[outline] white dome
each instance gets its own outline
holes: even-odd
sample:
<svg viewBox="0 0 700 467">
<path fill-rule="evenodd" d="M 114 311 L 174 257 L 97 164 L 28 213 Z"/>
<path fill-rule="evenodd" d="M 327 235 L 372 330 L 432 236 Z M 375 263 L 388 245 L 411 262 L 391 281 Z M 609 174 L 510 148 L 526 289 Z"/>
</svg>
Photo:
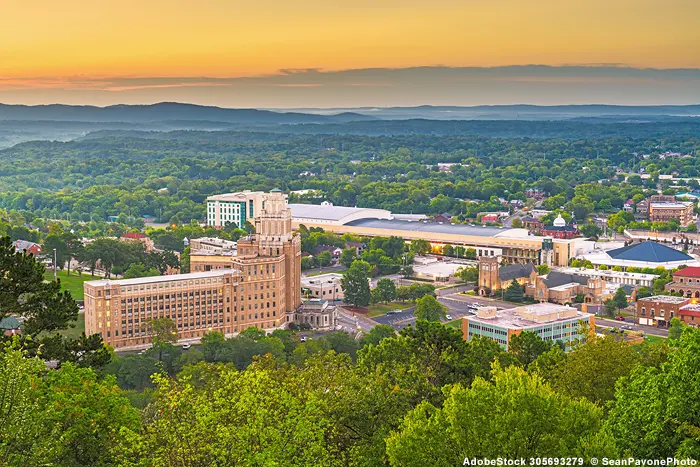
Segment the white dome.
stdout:
<svg viewBox="0 0 700 467">
<path fill-rule="evenodd" d="M 557 218 L 554 220 L 553 225 L 556 227 L 562 227 L 566 226 L 566 222 L 564 218 L 563 218 L 560 213 Z"/>
</svg>

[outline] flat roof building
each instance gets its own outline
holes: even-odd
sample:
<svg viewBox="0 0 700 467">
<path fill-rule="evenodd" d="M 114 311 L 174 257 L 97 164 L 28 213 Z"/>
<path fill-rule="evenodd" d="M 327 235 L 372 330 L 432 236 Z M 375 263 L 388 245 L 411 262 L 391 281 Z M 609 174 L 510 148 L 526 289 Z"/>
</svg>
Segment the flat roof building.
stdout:
<svg viewBox="0 0 700 467">
<path fill-rule="evenodd" d="M 301 277 L 301 286 L 307 298 L 312 299 L 316 299 L 327 300 L 333 302 L 342 300 L 344 297 L 343 291 L 341 286 L 342 274 L 334 273 L 329 273 L 316 276 L 306 277 Z"/>
<path fill-rule="evenodd" d="M 638 299 L 635 305 L 637 323 L 643 325 L 650 325 L 660 327 L 669 327 L 671 318 L 678 317 L 682 319 L 679 313 L 682 307 L 691 303 L 691 299 L 686 297 L 682 297 L 663 295 L 654 296 Z"/>
<path fill-rule="evenodd" d="M 255 217 L 263 209 L 263 202 L 264 192 L 254 192 L 247 190 L 241 192 L 222 194 L 210 196 L 206 199 L 207 209 L 207 225 L 218 228 L 222 228 L 229 224 L 233 224 L 238 228 L 243 229 L 246 222 L 250 222 L 252 224 Z"/>
<path fill-rule="evenodd" d="M 526 229 L 487 227 L 437 222 L 402 220 L 388 211 L 371 209 L 313 205 L 290 205 L 292 209 L 294 226 L 318 227 L 339 233 L 350 233 L 365 236 L 398 236 L 407 240 L 422 239 L 429 241 L 437 250 L 447 244 L 475 249 L 478 256 L 494 256 L 498 250 L 506 262 L 539 264 L 543 262 L 542 255 L 542 245 L 546 238 L 533 235 Z M 550 243 L 552 252 L 550 265 L 566 266 L 575 253 L 574 239 L 555 239 Z"/>
<path fill-rule="evenodd" d="M 667 196 L 660 195 L 649 198 L 648 209 L 648 217 L 651 222 L 667 222 L 673 219 L 677 219 L 682 227 L 688 226 L 693 220 L 693 202 L 676 201 L 674 196 Z"/>
<path fill-rule="evenodd" d="M 584 324 L 593 332 L 595 325 L 594 314 L 582 312 L 572 307 L 549 303 L 538 303 L 499 311 L 494 307 L 484 307 L 478 310 L 476 315 L 462 318 L 462 331 L 464 339 L 468 341 L 473 337 L 482 336 L 494 340 L 507 350 L 512 337 L 526 331 L 534 332 L 546 341 L 562 341 L 567 347 L 583 338 Z"/>
<path fill-rule="evenodd" d="M 202 237 L 200 238 L 191 239 L 189 244 L 191 252 L 212 252 L 216 254 L 222 254 L 229 253 L 229 255 L 235 255 L 237 250 L 237 242 L 211 237 Z"/>
<path fill-rule="evenodd" d="M 580 268 L 569 267 L 565 268 L 556 268 L 557 271 L 568 274 L 576 274 L 582 276 L 600 278 L 604 280 L 607 284 L 627 285 L 635 287 L 653 287 L 653 281 L 660 277 L 654 274 L 636 273 L 620 271 Z"/>
</svg>

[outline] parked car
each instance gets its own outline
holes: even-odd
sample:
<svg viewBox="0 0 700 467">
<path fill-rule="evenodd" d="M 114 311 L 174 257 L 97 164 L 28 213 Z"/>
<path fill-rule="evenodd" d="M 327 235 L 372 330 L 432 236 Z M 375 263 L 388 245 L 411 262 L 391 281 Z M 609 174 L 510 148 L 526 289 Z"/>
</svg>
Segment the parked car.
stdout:
<svg viewBox="0 0 700 467">
<path fill-rule="evenodd" d="M 301 342 L 303 343 L 307 341 L 307 337 L 306 336 L 302 336 L 300 339 L 300 343 Z"/>
<path fill-rule="evenodd" d="M 187 350 L 191 348 L 191 344 L 187 343 L 188 344 L 183 344 L 182 347 L 183 350 Z"/>
<path fill-rule="evenodd" d="M 451 315 L 449 314 L 446 315 L 446 320 L 451 321 L 452 319 Z"/>
<path fill-rule="evenodd" d="M 625 321 L 625 318 L 622 316 L 616 316 L 614 319 L 618 321 Z"/>
<path fill-rule="evenodd" d="M 402 312 L 404 310 L 397 309 L 393 309 L 395 310 L 391 310 L 386 313 L 388 314 L 397 314 Z"/>
</svg>

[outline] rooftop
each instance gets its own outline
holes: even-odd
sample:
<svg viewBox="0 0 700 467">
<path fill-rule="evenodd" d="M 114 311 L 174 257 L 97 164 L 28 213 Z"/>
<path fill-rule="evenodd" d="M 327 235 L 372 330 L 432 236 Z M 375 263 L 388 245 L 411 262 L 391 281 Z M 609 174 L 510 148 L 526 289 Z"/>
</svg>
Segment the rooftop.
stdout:
<svg viewBox="0 0 700 467">
<path fill-rule="evenodd" d="M 525 264 L 516 263 L 508 265 L 501 266 L 498 271 L 499 279 L 502 281 L 511 281 L 516 278 L 529 277 L 530 275 L 535 269 L 533 265 L 529 263 Z"/>
<path fill-rule="evenodd" d="M 574 274 L 586 276 L 601 277 L 614 277 L 635 279 L 644 280 L 651 280 L 657 278 L 658 276 L 654 274 L 637 273 L 618 271 L 614 271 L 610 269 L 606 270 L 602 270 L 569 267 L 565 268 L 556 268 L 557 271 L 567 274 Z"/>
<path fill-rule="evenodd" d="M 700 277 L 700 267 L 688 267 L 683 269 L 682 269 L 674 273 L 673 274 L 674 277 Z"/>
<path fill-rule="evenodd" d="M 364 208 L 336 206 L 330 205 L 295 204 L 288 204 L 292 211 L 292 217 L 295 219 L 317 219 L 323 221 L 341 221 L 345 220 L 349 221 L 354 219 L 367 218 L 380 219 L 378 218 L 391 219 L 391 213 L 387 210 Z"/>
<path fill-rule="evenodd" d="M 229 193 L 214 195 L 207 197 L 207 201 L 242 201 L 246 200 L 250 196 L 261 195 L 265 193 L 261 191 L 254 192 L 247 190 L 241 192 Z"/>
<path fill-rule="evenodd" d="M 424 276 L 441 277 L 450 277 L 454 275 L 458 269 L 465 266 L 465 264 L 455 262 L 441 261 L 437 261 L 421 265 L 414 264 L 413 268 L 416 276 L 420 278 Z"/>
<path fill-rule="evenodd" d="M 607 251 L 607 253 L 611 258 L 619 260 L 650 262 L 655 262 L 659 263 L 683 261 L 690 261 L 694 259 L 687 254 L 656 242 L 650 241 L 630 245 L 629 246 Z"/>
<path fill-rule="evenodd" d="M 183 274 L 156 276 L 128 279 L 120 279 L 114 280 L 104 279 L 93 281 L 88 281 L 84 283 L 86 284 L 97 287 L 110 285 L 121 286 L 127 286 L 156 283 L 179 281 L 218 277 L 227 274 L 235 273 L 236 271 L 232 269 L 218 269 L 220 270 Z"/>
<path fill-rule="evenodd" d="M 664 303 L 675 304 L 682 303 L 688 301 L 689 299 L 685 297 L 680 297 L 664 295 L 657 295 L 638 299 L 638 301 L 644 301 Z"/>
<path fill-rule="evenodd" d="M 593 315 L 589 313 L 583 313 L 572 307 L 550 303 L 539 303 L 498 311 L 496 312 L 496 316 L 491 318 L 480 318 L 477 316 L 470 316 L 466 318 L 471 322 L 489 325 L 494 325 L 503 328 L 525 330 L 556 322 L 568 322 L 582 320 L 587 320 Z"/>
<path fill-rule="evenodd" d="M 527 237 L 529 232 L 525 229 L 515 229 L 475 226 L 460 224 L 423 222 L 423 221 L 416 222 L 400 220 L 370 219 L 360 219 L 348 223 L 347 225 L 352 226 L 391 230 L 421 232 L 450 234 L 470 236 L 489 237 Z"/>
<path fill-rule="evenodd" d="M 301 277 L 301 282 L 302 286 L 307 286 L 325 284 L 335 284 L 340 282 L 343 276 L 342 274 L 334 273 L 325 274 L 314 276 Z"/>
<path fill-rule="evenodd" d="M 237 249 L 226 249 L 222 250 L 206 249 L 195 249 L 190 252 L 190 256 L 237 256 Z"/>
<path fill-rule="evenodd" d="M 563 291 L 572 288 L 577 287 L 581 284 L 575 282 L 571 282 L 571 283 L 561 285 L 550 288 L 550 290 L 555 291 Z"/>
<path fill-rule="evenodd" d="M 148 238 L 148 236 L 142 233 L 136 232 L 129 232 L 122 235 L 122 238 L 135 239 L 139 239 Z"/>
<path fill-rule="evenodd" d="M 571 274 L 566 273 L 556 270 L 551 270 L 543 281 L 547 287 L 553 289 L 573 283 L 581 285 L 588 285 L 588 277 L 577 273 Z"/>
<path fill-rule="evenodd" d="M 684 209 L 693 204 L 688 202 L 687 203 L 679 202 L 651 202 L 650 204 L 652 208 L 667 209 Z"/>
</svg>

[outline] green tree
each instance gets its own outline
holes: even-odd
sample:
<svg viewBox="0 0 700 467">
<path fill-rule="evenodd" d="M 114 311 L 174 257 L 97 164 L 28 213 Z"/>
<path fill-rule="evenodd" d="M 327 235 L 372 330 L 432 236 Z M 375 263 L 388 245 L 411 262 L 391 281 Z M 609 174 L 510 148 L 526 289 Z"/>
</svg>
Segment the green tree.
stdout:
<svg viewBox="0 0 700 467">
<path fill-rule="evenodd" d="M 411 240 L 410 251 L 417 255 L 426 255 L 431 251 L 431 247 L 430 243 L 426 240 L 421 239 Z"/>
<path fill-rule="evenodd" d="M 153 268 L 147 268 L 144 264 L 140 263 L 132 263 L 123 274 L 123 278 L 126 279 L 145 277 L 158 276 L 161 274 L 157 269 Z"/>
<path fill-rule="evenodd" d="M 371 296 L 369 281 L 369 273 L 370 267 L 367 262 L 360 260 L 354 261 L 341 280 L 341 285 L 344 295 L 344 300 L 352 304 L 355 308 L 364 307 L 370 304 Z"/>
<path fill-rule="evenodd" d="M 652 296 L 652 294 L 648 287 L 642 286 L 644 287 L 639 287 L 637 290 L 636 298 L 638 299 L 645 298 L 651 296 Z"/>
<path fill-rule="evenodd" d="M 592 223 L 586 223 L 579 226 L 579 230 L 584 237 L 597 239 L 602 233 L 602 229 L 596 225 Z"/>
<path fill-rule="evenodd" d="M 441 409 L 425 401 L 406 416 L 399 430 L 391 435 L 387 441 L 387 452 L 391 466 L 451 466 L 461 464 L 465 458 L 479 457 L 494 458 L 508 458 L 548 456 L 556 457 L 577 455 L 585 450 L 584 445 L 590 445 L 600 430 L 603 418 L 602 410 L 586 400 L 572 400 L 556 393 L 539 376 L 526 374 L 522 369 L 511 367 L 504 370 L 496 368 L 493 385 L 478 377 L 469 388 L 460 384 L 446 388 L 447 397 Z M 585 451 L 588 456 L 616 452 L 610 441 L 596 443 L 595 448 Z"/>
<path fill-rule="evenodd" d="M 339 259 L 340 264 L 344 265 L 347 269 L 350 267 L 353 261 L 357 258 L 356 249 L 354 248 L 344 248 Z"/>
<path fill-rule="evenodd" d="M 536 267 L 537 273 L 539 275 L 545 275 L 549 273 L 550 269 L 548 265 L 546 264 L 541 264 Z"/>
<path fill-rule="evenodd" d="M 385 278 L 381 278 L 377 283 L 377 285 L 373 292 L 378 300 L 378 302 L 386 303 L 391 302 L 395 300 L 397 295 L 395 283 L 391 279 Z"/>
<path fill-rule="evenodd" d="M 524 292 L 523 287 L 514 278 L 513 280 L 504 291 L 503 299 L 507 301 L 516 302 L 522 302 L 524 297 Z"/>
<path fill-rule="evenodd" d="M 680 319 L 675 317 L 670 320 L 670 325 L 668 337 L 669 339 L 678 340 L 683 333 L 684 325 Z"/>
<path fill-rule="evenodd" d="M 584 397 L 593 402 L 602 405 L 613 399 L 616 384 L 619 379 L 628 376 L 639 361 L 639 357 L 631 345 L 623 341 L 617 341 L 612 335 L 605 338 L 590 339 L 585 343 L 577 347 L 575 352 L 571 352 L 563 362 L 553 371 L 553 375 L 550 381 L 553 387 L 561 393 L 573 398 Z"/>
<path fill-rule="evenodd" d="M 611 318 L 615 316 L 618 310 L 617 305 L 616 305 L 614 300 L 612 299 L 608 299 L 604 301 L 604 312 L 606 316 Z"/>
<path fill-rule="evenodd" d="M 626 293 L 622 287 L 619 287 L 616 292 L 612 299 L 618 311 L 623 309 L 627 307 L 628 305 Z"/>
<path fill-rule="evenodd" d="M 153 467 L 227 465 L 276 465 L 281 458 L 288 465 L 314 465 L 341 466 L 341 462 L 335 458 L 325 440 L 328 422 L 316 397 L 296 388 L 297 378 L 276 378 L 275 371 L 262 366 L 242 372 L 222 368 L 217 378 L 208 382 L 205 388 L 197 389 L 189 379 L 176 382 L 157 376 L 152 411 L 159 415 L 146 420 L 140 436 L 133 432 L 133 442 L 125 446 L 122 464 L 133 465 L 145 465 L 142 460 L 148 458 L 147 465 Z"/>
<path fill-rule="evenodd" d="M 456 271 L 455 276 L 460 278 L 462 281 L 467 282 L 474 283 L 478 282 L 478 277 L 479 271 L 477 266 L 463 266 Z"/>
<path fill-rule="evenodd" d="M 113 377 L 98 378 L 92 369 L 78 368 L 68 362 L 59 369 L 47 371 L 45 365 L 37 358 L 26 357 L 14 342 L 0 351 L 0 392 L 4 395 L 0 400 L 0 457 L 3 465 L 14 466 L 32 465 L 85 466 L 116 465 L 115 456 L 123 442 L 122 430 L 139 430 L 139 413 L 116 385 Z"/>
<path fill-rule="evenodd" d="M 380 343 L 383 339 L 396 336 L 396 332 L 392 326 L 380 324 L 373 327 L 367 334 L 362 337 L 361 342 L 361 346 L 363 347 L 367 345 L 376 345 Z"/>
<path fill-rule="evenodd" d="M 180 257 L 180 272 L 184 274 L 185 273 L 189 273 L 190 271 L 190 246 L 188 245 L 189 246 L 185 247 Z"/>
<path fill-rule="evenodd" d="M 39 355 L 45 360 L 57 360 L 59 367 L 63 361 L 72 361 L 78 363 L 92 361 L 96 364 L 104 364 L 107 357 L 100 335 L 74 339 L 66 338 L 56 333 L 75 325 L 78 315 L 78 307 L 68 291 L 62 292 L 60 281 L 44 281 L 45 268 L 35 258 L 15 251 L 8 237 L 2 237 L 0 241 L 0 320 L 8 314 L 24 317 L 22 325 L 23 339 L 30 353 Z"/>
<path fill-rule="evenodd" d="M 696 328 L 684 331 L 676 343 L 676 349 L 668 355 L 668 361 L 659 368 L 639 365 L 634 368 L 628 378 L 622 379 L 616 386 L 615 395 L 606 424 L 617 443 L 620 451 L 637 458 L 651 458 L 684 457 L 697 458 L 700 446 L 696 429 L 700 424 L 700 339 L 700 333 Z"/>
<path fill-rule="evenodd" d="M 552 342 L 543 340 L 540 336 L 533 332 L 529 331 L 523 331 L 522 333 L 513 335 L 510 339 L 509 344 L 509 351 L 515 355 L 525 369 L 542 354 L 550 350 L 552 346 Z"/>
<path fill-rule="evenodd" d="M 441 319 L 445 319 L 447 308 L 443 305 L 432 295 L 426 295 L 416 301 L 416 309 L 414 313 L 417 319 L 428 321 L 440 321 Z"/>
<path fill-rule="evenodd" d="M 146 332 L 151 338 L 152 348 L 158 352 L 158 360 L 162 361 L 163 354 L 168 345 L 172 345 L 178 341 L 177 327 L 174 321 L 169 318 L 152 318 L 147 320 L 146 321 Z"/>
</svg>

